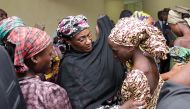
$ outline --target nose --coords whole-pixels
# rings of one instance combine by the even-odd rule
[[[91,38],[87,38],[86,43],[87,45],[91,45],[92,41]]]

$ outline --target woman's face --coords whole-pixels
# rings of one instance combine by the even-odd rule
[[[179,28],[178,24],[169,24],[169,26],[174,33],[178,36],[182,36],[181,32]]]
[[[90,52],[92,49],[92,34],[89,29],[86,29],[82,31],[71,39],[72,40],[68,40],[67,43],[69,43],[72,47],[73,49],[78,51],[81,52]]]
[[[8,17],[4,14],[0,12],[0,21],[7,18]]]
[[[39,53],[33,57],[36,61],[32,70],[34,70],[34,72],[39,73],[43,73],[47,72],[48,69],[51,64],[52,56],[53,46],[51,43],[48,47],[41,52]]]
[[[109,40],[108,41],[109,45],[111,48],[115,57],[119,59],[120,61],[124,62],[128,60],[132,57],[134,49],[134,47],[127,47],[120,45],[118,45],[113,42]]]

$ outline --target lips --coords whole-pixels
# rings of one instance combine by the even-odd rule
[[[88,50],[92,48],[92,45],[91,45],[87,47]]]

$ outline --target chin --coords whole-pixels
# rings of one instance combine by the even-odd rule
[[[93,48],[92,47],[90,48],[85,50],[85,52],[91,52]]]
[[[92,51],[92,49],[88,50],[86,50],[87,53]]]

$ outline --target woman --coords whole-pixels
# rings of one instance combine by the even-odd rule
[[[159,30],[155,27],[152,25],[143,22],[135,18],[131,17],[132,18],[126,18],[119,20],[117,24],[116,24],[109,37],[109,44],[117,58],[121,60],[123,62],[127,61],[130,63],[131,67],[123,84],[121,92],[122,94],[122,100],[123,102],[131,98],[133,98],[136,100],[145,100],[148,106],[147,109],[156,109],[157,101],[161,89],[164,82],[159,75],[159,73],[155,59],[156,58],[166,59],[166,55],[168,52],[168,48],[166,44],[166,42],[163,36]]]
[[[142,11],[135,11],[132,16],[133,17],[144,22],[145,23],[149,25],[154,25],[154,21],[152,17],[153,16],[148,15],[150,14],[145,13]],[[171,77],[176,74],[176,72],[180,71],[183,66],[182,64],[177,64],[179,63],[176,64],[172,67],[170,71],[166,72],[165,71],[162,75],[161,73],[161,76],[163,80],[167,80]],[[170,59],[163,60],[161,59],[162,60],[155,58],[157,65],[158,63],[158,68],[159,70],[164,69],[160,67],[164,67],[161,65],[163,64],[162,61],[166,61]],[[167,59],[169,55],[170,54],[167,54]],[[171,52],[170,53],[171,55]]]
[[[13,31],[11,30],[18,27],[22,27],[25,26],[24,22],[22,21],[23,20],[15,16],[13,16],[8,18],[7,18],[1,21],[0,22],[0,45],[3,45],[8,52],[10,56],[12,61],[14,61],[14,45],[10,43],[9,43],[5,40],[7,40],[7,37],[10,32],[11,31]]]
[[[147,109],[179,109],[179,107],[183,107],[184,109],[188,109],[190,105],[189,106],[190,98],[189,100],[190,94],[190,82],[188,78],[189,72],[189,64],[184,67],[184,70],[180,70],[177,74],[171,77],[169,81],[164,82],[159,76],[159,73],[155,61],[153,57],[159,57],[165,59],[168,51],[168,47],[166,46],[166,42],[162,35],[158,29],[152,26],[133,18],[127,18],[119,20],[109,37],[109,44],[113,51],[116,57],[123,61],[130,61],[132,66],[131,69],[123,83],[122,90],[123,99],[125,100],[131,97],[140,100],[145,99],[148,106]],[[171,69],[174,70],[176,69]],[[141,108],[143,107],[138,107]]]
[[[184,65],[183,69],[182,69],[176,74],[172,77],[171,76],[170,80],[166,81],[162,87],[159,98],[157,104],[157,109],[178,109],[182,108],[185,109],[189,109],[190,105],[189,103],[190,101],[190,79],[188,78],[190,73],[189,74],[190,67],[190,63],[186,63],[188,64]]]
[[[82,15],[76,16],[69,16],[65,18],[60,22],[58,26],[57,31],[58,36],[63,38],[66,42],[68,44],[68,48],[64,56],[64,58],[61,64],[59,75],[59,84],[67,90],[72,105],[74,109],[94,109],[99,107],[103,105],[111,105],[117,103],[117,93],[121,86],[123,79],[124,75],[124,71],[119,61],[113,58],[112,52],[108,45],[107,38],[113,26],[108,17],[106,15],[98,20],[98,26],[99,34],[98,39],[94,42],[92,42],[92,33],[90,32],[86,17]],[[129,107],[132,102],[129,101],[129,102],[125,104]],[[137,106],[136,105],[130,106],[132,107]]]
[[[30,27],[19,27],[12,29],[8,32],[9,28],[5,28],[5,27],[9,27],[5,25],[1,26],[3,28],[3,32],[1,29],[1,33],[0,36],[4,35],[6,36],[6,40],[2,41],[6,44],[9,42],[10,46],[14,46],[14,64],[19,81],[22,92],[28,109],[57,109],[61,109],[64,107],[66,109],[71,109],[71,106],[65,90],[57,85],[52,83],[48,82],[41,81],[38,75],[42,73],[45,73],[49,66],[51,61],[52,51],[52,42],[50,36],[48,35],[44,32],[38,29]],[[12,28],[12,25],[8,26]]]
[[[172,67],[175,63],[181,63],[183,64],[189,62],[190,56],[190,27],[189,29],[190,23],[190,12],[187,8],[181,7],[177,7],[174,9],[169,11],[168,20],[169,26],[170,26],[172,31],[178,36],[179,36],[174,42],[174,48],[173,46],[170,50],[170,55],[172,59],[171,62]]]
[[[14,55],[15,49],[15,45],[7,41],[7,38],[11,31],[16,28],[21,27],[25,27],[25,25],[23,21],[19,18],[15,16],[13,16],[8,18],[7,18],[1,21],[0,24],[0,44],[4,46],[7,50],[8,51],[10,56],[13,62],[14,60]],[[45,74],[39,74],[42,80],[47,80],[52,82],[56,82],[57,74],[58,74],[59,64],[60,59],[57,54],[55,49],[53,49],[53,52],[54,56],[53,54],[52,64],[49,69]]]

